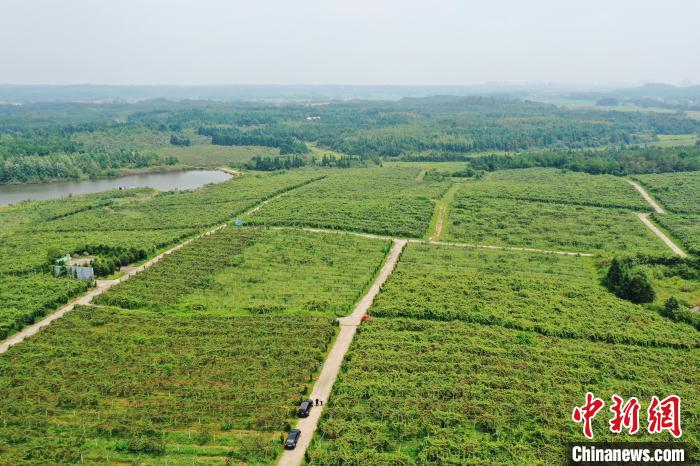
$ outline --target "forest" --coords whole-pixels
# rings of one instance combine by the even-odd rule
[[[222,103],[199,101],[146,101],[134,104],[82,104],[72,103],[28,104],[17,106],[0,105],[0,184],[114,176],[129,170],[144,170],[173,166],[196,166],[185,156],[176,156],[168,147],[182,148],[181,154],[203,145],[274,149],[281,158],[276,159],[263,151],[235,164],[254,170],[288,169],[316,163],[323,165],[323,153],[302,159],[294,156],[312,153],[312,147],[364,160],[447,161],[465,161],[475,170],[495,170],[530,167],[554,167],[587,172],[619,175],[700,169],[700,146],[658,147],[659,136],[686,135],[696,140],[700,130],[700,122],[682,113],[638,112],[597,109],[576,109],[507,97],[459,97],[438,96],[387,101],[330,101],[313,104],[290,102],[275,105],[251,102]],[[115,143],[106,146],[98,142],[106,132],[119,136]],[[146,136],[145,144],[133,144]]]

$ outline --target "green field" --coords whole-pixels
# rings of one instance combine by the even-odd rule
[[[142,202],[132,202],[91,209],[48,222],[43,222],[38,228],[44,231],[54,231],[101,230],[105,231],[124,230],[156,230],[182,228],[203,228],[225,222],[253,207],[264,200],[293,188],[321,177],[321,173],[309,171],[269,175],[255,175],[237,178],[221,183],[208,185],[196,190],[164,192]]]
[[[268,230],[257,228],[236,228],[232,227],[198,240],[165,258],[160,262],[132,279],[117,286],[98,298],[97,303],[119,306],[132,309],[145,308],[166,312],[176,310],[195,314],[206,311],[224,315],[311,312],[339,316],[348,314],[378,270],[390,246],[389,242],[344,235],[309,233],[292,230]]]
[[[115,149],[124,148],[134,150],[150,150],[154,151],[159,148],[170,146],[170,132],[158,131],[134,125],[127,125],[118,127],[83,133],[79,133],[74,136],[75,140],[89,148],[98,149]]]
[[[425,234],[433,214],[436,199],[440,198],[451,183],[441,177],[421,177],[422,170],[406,168],[344,169],[330,175],[323,180],[299,189],[277,201],[268,204],[249,218],[250,223],[268,225],[287,225],[349,230],[397,236],[420,237]]]
[[[450,207],[440,240],[494,245],[526,247],[575,252],[612,254],[637,252],[662,254],[666,252],[664,244],[643,225],[632,211],[627,210],[545,202],[526,201],[478,196],[473,195],[471,183],[467,183],[457,193]]]
[[[0,274],[0,341],[8,336],[67,302],[71,297],[84,292],[88,289],[88,283],[64,277],[56,278],[49,274],[27,274],[20,275]]]
[[[274,148],[258,146],[222,146],[212,145],[208,137],[198,135],[195,131],[187,129],[181,135],[191,140],[191,146],[175,146],[170,143],[170,136],[175,132],[163,131],[156,131],[135,125],[128,125],[123,127],[118,127],[86,133],[79,133],[75,136],[75,140],[90,149],[111,150],[124,148],[155,153],[163,157],[176,157],[179,166],[203,168],[215,168],[223,166],[240,165],[251,160],[255,155],[270,156],[279,155],[279,150]]]
[[[319,178],[319,173],[314,171],[301,171],[287,174],[251,175],[190,191],[161,193],[147,189],[116,191],[68,198],[64,200],[22,203],[16,206],[0,207],[0,253],[6,258],[0,266],[0,281],[8,285],[0,287],[0,337],[19,329],[86,289],[86,283],[53,279],[49,265],[48,251],[58,252],[52,260],[68,253],[92,252],[101,248],[129,247],[140,251],[144,257],[152,256],[161,250],[216,225],[228,222],[264,200]]]
[[[655,214],[653,216],[654,221],[660,225],[678,239],[683,247],[692,254],[700,255],[700,215],[686,214]]]
[[[173,156],[177,158],[180,164],[193,167],[204,168],[215,168],[223,166],[227,167],[232,165],[239,166],[246,162],[250,161],[255,155],[266,156],[275,156],[279,155],[279,150],[266,147],[244,146],[219,146],[208,144],[198,144],[187,147],[171,146],[161,148],[156,151],[160,156]]]
[[[67,253],[88,251],[98,245],[105,245],[113,247],[134,247],[151,253],[185,239],[195,234],[198,230],[185,228],[177,229],[143,230],[125,230],[97,231],[93,230],[77,231],[34,232],[30,231],[15,232],[2,239],[0,243],[0,256],[14,259],[0,264],[0,273],[20,273],[30,271],[39,271],[47,262],[47,254],[52,248]]]
[[[0,464],[116,463],[159,464],[221,464],[230,461],[252,464],[272,464],[281,449],[280,438],[292,420],[294,409],[309,387],[336,329],[329,318],[317,316],[287,316],[219,317],[211,315],[175,315],[84,306],[76,310],[0,358],[0,393],[4,394],[0,409]]]
[[[633,177],[644,185],[655,198],[665,207],[671,212],[686,213],[700,213],[700,170],[695,172],[675,173],[667,173],[647,175],[637,175]]]
[[[541,465],[564,464],[566,443],[582,441],[581,426],[571,421],[572,407],[583,404],[585,392],[590,391],[607,403],[593,422],[594,441],[672,441],[670,434],[651,436],[642,431],[633,437],[627,434],[612,435],[608,429],[610,397],[615,393],[625,398],[636,395],[642,404],[641,423],[651,395],[679,394],[683,404],[684,440],[698,448],[700,441],[697,430],[700,408],[697,387],[700,382],[700,352],[641,347],[557,338],[500,327],[457,322],[439,322],[397,319],[376,319],[362,327],[347,356],[347,361],[335,387],[310,453],[311,464],[404,464]]]
[[[565,338],[600,340],[616,343],[643,345],[683,347],[694,347],[700,345],[700,334],[690,325],[675,323],[662,317],[658,313],[616,297],[600,285],[591,258],[485,250],[428,245],[409,245],[402,255],[401,261],[373,305],[371,314],[378,317],[404,317],[448,321],[458,320],[530,331]]]
[[[491,173],[483,179],[469,183],[463,190],[475,196],[481,196],[534,201],[605,207],[616,207],[633,209],[641,211],[650,211],[650,208],[634,188],[620,178],[608,175],[591,175],[584,173],[551,169],[535,168],[534,169],[504,170]]]
[[[652,143],[651,145],[662,147],[678,147],[691,146],[695,145],[698,140],[698,135],[694,134],[671,134],[667,135],[663,134],[657,136],[658,140]]]

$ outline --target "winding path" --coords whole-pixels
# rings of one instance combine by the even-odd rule
[[[391,250],[383,266],[374,282],[368,291],[356,305],[353,312],[349,316],[339,319],[340,331],[327,357],[309,398],[313,399],[328,400],[334,383],[340,370],[343,361],[358,327],[381,287],[391,274],[407,241],[399,239],[395,239]],[[293,450],[285,450],[278,463],[279,466],[297,466],[302,464],[325,405],[313,408],[309,417],[300,419],[295,427],[302,431],[297,447]]]

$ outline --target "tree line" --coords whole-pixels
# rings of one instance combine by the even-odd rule
[[[551,167],[595,174],[609,174],[621,176],[632,174],[637,174],[700,170],[700,146],[677,148],[647,148],[641,147],[635,148],[613,149],[597,151],[557,151],[535,152],[507,155],[488,155],[475,157],[467,159],[470,167],[475,170],[496,171],[494,170],[540,167]]]
[[[76,179],[87,177],[113,176],[118,174],[119,170],[145,168],[153,166],[172,165],[177,164],[177,158],[171,156],[163,157],[153,153],[144,153],[122,149],[108,152],[64,153],[58,153],[42,156],[37,155],[0,159],[0,183],[29,182],[36,182],[57,179]]]

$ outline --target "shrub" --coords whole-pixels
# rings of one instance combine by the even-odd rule
[[[639,268],[636,260],[631,258],[613,258],[605,278],[604,283],[609,289],[619,297],[635,303],[647,303],[652,302],[655,298],[655,292],[648,276],[644,271]]]

